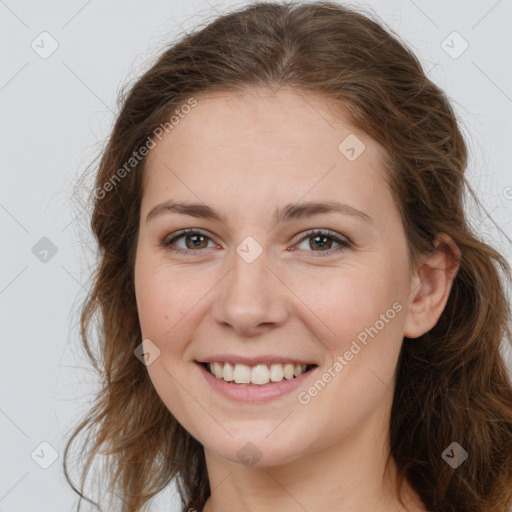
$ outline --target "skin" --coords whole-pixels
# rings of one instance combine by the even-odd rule
[[[143,339],[149,339],[161,352],[147,370],[159,396],[184,428],[203,444],[212,492],[204,511],[322,511],[403,511],[394,490],[394,463],[385,470],[395,370],[404,335],[414,339],[434,326],[446,303],[458,264],[443,250],[424,258],[411,270],[402,223],[383,174],[384,149],[371,138],[330,115],[321,99],[285,90],[274,93],[255,89],[244,93],[196,96],[199,104],[149,152],[145,173],[135,270],[136,301]],[[314,361],[319,365],[314,378],[287,395],[262,404],[235,402],[216,393],[202,376],[194,360],[220,353],[255,355],[274,354]],[[306,390],[346,352],[359,334],[378,320],[397,302],[403,307],[308,404],[298,403],[297,394]],[[292,202],[340,200],[371,217],[371,223],[340,213],[325,213],[276,225],[272,220],[274,210]],[[170,199],[205,203],[225,216],[226,222],[169,212],[145,221],[153,206]],[[366,146],[359,158],[349,161],[337,148],[349,134],[355,134]],[[189,252],[180,255],[160,245],[182,228],[198,228],[206,236],[176,239],[174,246]],[[259,243],[263,253],[249,264],[235,250],[248,235]],[[331,239],[304,238],[308,229],[327,229],[354,243],[346,249]],[[249,442],[256,446],[262,457],[252,466],[244,465],[236,454]],[[409,511],[427,510],[407,485],[404,497]],[[441,238],[457,252],[447,235]],[[204,251],[198,256],[193,241]]]

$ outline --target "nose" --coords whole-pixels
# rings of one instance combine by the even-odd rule
[[[275,328],[285,323],[289,314],[289,290],[275,270],[270,268],[264,251],[255,261],[249,263],[235,253],[233,259],[233,265],[219,285],[219,292],[212,306],[212,314],[215,321],[223,326],[232,328],[239,334],[245,336],[255,336],[262,333],[267,329]]]

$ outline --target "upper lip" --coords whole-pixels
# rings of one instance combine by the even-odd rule
[[[199,363],[228,362],[232,364],[244,364],[248,366],[254,366],[258,364],[267,364],[267,365],[279,363],[283,364],[290,363],[294,364],[315,365],[316,367],[316,363],[287,356],[265,355],[250,357],[240,355],[224,354],[218,354],[195,360]]]

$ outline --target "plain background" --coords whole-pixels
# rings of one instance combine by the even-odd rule
[[[70,512],[77,499],[62,476],[62,458],[66,435],[86,409],[96,380],[80,350],[77,325],[78,307],[84,297],[94,253],[93,237],[87,230],[87,215],[75,204],[72,194],[77,178],[94,159],[108,135],[117,111],[116,99],[120,89],[148,67],[164,47],[185,31],[243,2],[215,2],[211,0],[133,1],[119,0],[30,1],[0,0],[1,68],[0,82],[1,140],[0,224],[2,231],[0,277],[2,348],[0,380],[0,512]],[[418,56],[430,78],[447,92],[461,121],[470,150],[469,177],[487,211],[473,217],[483,238],[496,244],[511,259],[510,246],[505,235],[511,237],[512,183],[510,147],[512,142],[512,1],[384,0],[352,3],[372,10],[404,39]],[[170,491],[155,503],[154,510],[180,510]],[[39,443],[48,442],[59,458],[45,470],[39,465],[51,462],[52,448]],[[53,54],[42,59],[41,53],[50,51],[54,40],[59,46]]]

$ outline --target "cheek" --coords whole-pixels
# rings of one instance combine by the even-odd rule
[[[314,279],[298,279],[293,288],[299,298],[304,302],[308,316],[312,319],[316,318],[315,324],[319,326],[321,331],[316,331],[322,342],[334,353],[342,353],[349,349],[352,340],[367,328],[375,324],[379,320],[380,315],[391,309],[388,317],[395,316],[396,311],[392,309],[393,304],[400,301],[396,280],[389,271],[374,262],[372,266],[361,265],[357,267],[330,269],[329,273]]]
[[[215,284],[216,273],[212,270],[200,272],[190,268],[166,265],[150,255],[141,254],[140,258],[137,262],[135,272],[135,288],[140,325],[143,338],[150,338],[162,352],[179,354],[183,350],[188,338],[192,336],[194,328],[197,324],[197,317],[203,311],[207,293]]]
[[[158,345],[160,345],[165,334],[170,329],[173,324],[173,312],[176,312],[176,308],[179,304],[172,290],[170,280],[152,258],[143,252],[138,253],[135,268],[135,292],[140,325],[143,338],[148,338]]]

